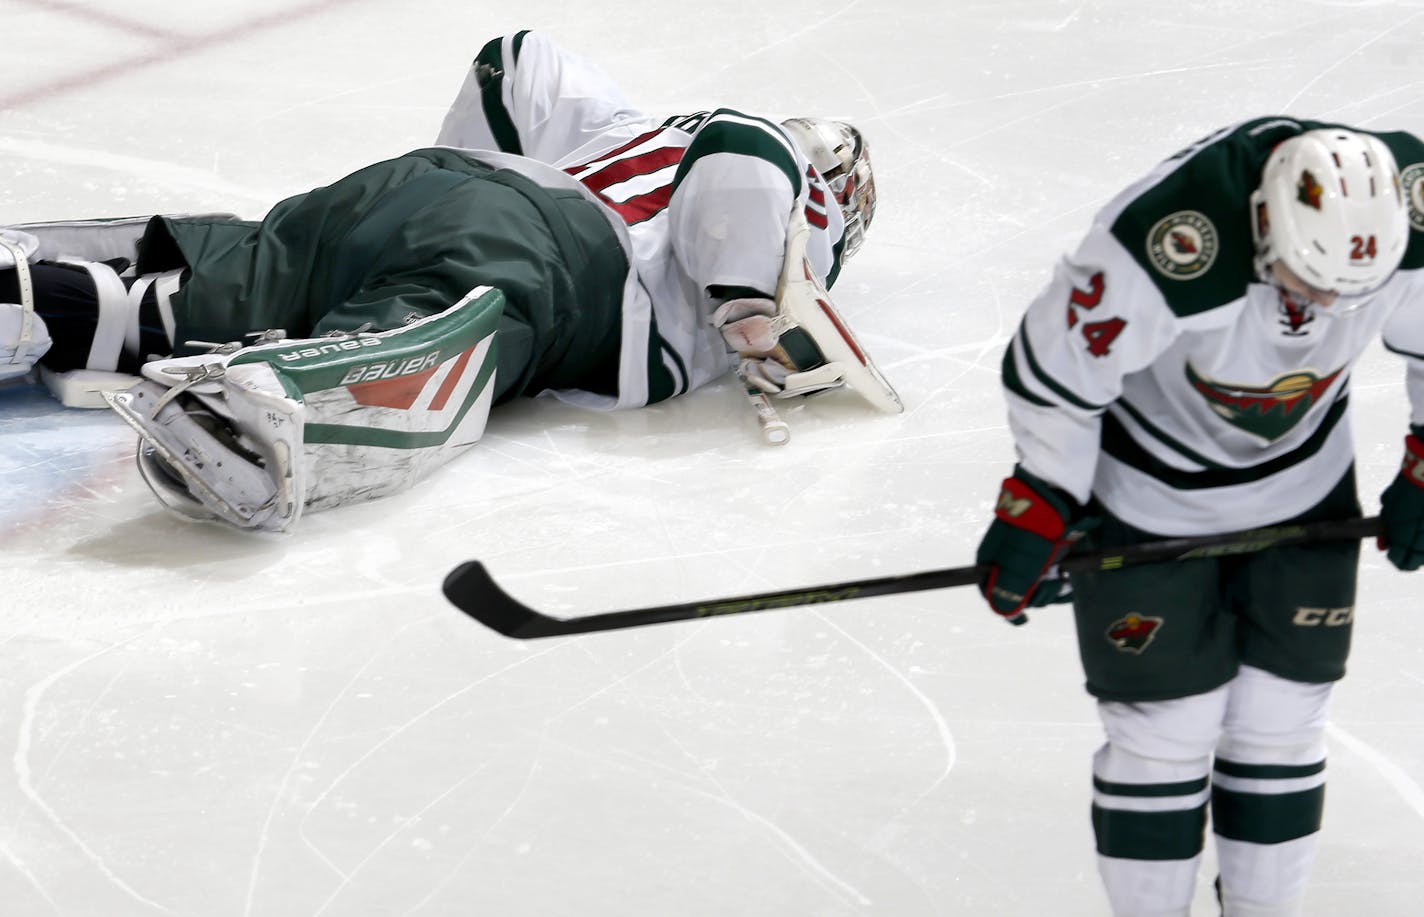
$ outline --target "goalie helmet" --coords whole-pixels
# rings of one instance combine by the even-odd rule
[[[1348,298],[1369,294],[1389,279],[1401,262],[1409,240],[1409,221],[1397,166],[1389,149],[1377,137],[1339,128],[1312,130],[1281,142],[1271,153],[1263,171],[1261,185],[1252,195],[1252,223],[1257,273],[1270,282],[1270,266],[1277,261],[1309,286]]]
[[[859,131],[851,125],[840,121],[811,118],[791,118],[781,124],[830,188],[841,210],[845,222],[843,258],[849,260],[860,247],[873,218],[876,204],[876,193],[867,144]]]

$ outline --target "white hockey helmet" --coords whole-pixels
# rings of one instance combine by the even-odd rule
[[[845,222],[843,259],[849,260],[860,247],[873,218],[876,204],[876,193],[867,143],[856,128],[844,122],[813,118],[790,118],[781,124],[830,188],[841,210]]]
[[[1340,128],[1314,129],[1281,142],[1271,153],[1264,168],[1260,187],[1252,194],[1252,230],[1256,248],[1256,270],[1264,279],[1270,279],[1269,266],[1278,261],[1305,284],[1349,298],[1371,293],[1389,279],[1401,262],[1410,237],[1408,215],[1396,161],[1384,143],[1374,136]]]

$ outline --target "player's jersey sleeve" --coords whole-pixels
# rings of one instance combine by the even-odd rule
[[[1385,347],[1406,361],[1406,389],[1411,407],[1410,424],[1415,427],[1424,426],[1424,269],[1408,271],[1410,283],[1407,302],[1393,313],[1383,329],[1382,339]]]
[[[844,230],[838,207],[824,205],[830,199],[823,183],[810,169],[798,149],[775,123],[723,109],[710,114],[697,128],[674,173],[668,211],[671,248],[683,272],[701,293],[712,287],[740,287],[774,295],[786,248],[789,219],[795,207],[804,209],[814,232],[808,250],[813,267],[821,276],[833,280],[839,263],[835,243]]]
[[[650,119],[634,107],[608,75],[594,64],[561,47],[540,32],[522,31],[486,42],[474,60],[437,136],[436,144],[467,149],[494,150],[526,156],[561,168],[599,151],[618,145],[648,128]]]
[[[1145,367],[1171,344],[1176,332],[1173,314],[1154,285],[1100,218],[1075,252],[1056,267],[1052,280],[1029,307],[1003,358],[1002,371],[1009,421],[1020,463],[1030,472],[1066,490],[1081,503],[1087,501],[1093,483],[1099,449],[1102,412],[1122,394],[1124,377]]]

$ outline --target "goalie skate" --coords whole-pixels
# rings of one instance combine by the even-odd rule
[[[767,392],[781,399],[846,386],[877,409],[890,413],[901,413],[904,407],[897,393],[873,362],[832,303],[828,291],[811,268],[805,254],[810,229],[799,209],[791,219],[786,253],[776,295],[777,314],[773,323],[780,342],[771,356],[787,370],[784,380],[773,380],[781,390]],[[755,383],[758,373],[748,374]]]
[[[243,442],[229,420],[209,410],[199,397],[186,391],[193,383],[210,384],[224,375],[223,363],[215,362],[195,367],[188,381],[171,389],[160,383],[146,380],[124,392],[103,394],[109,406],[140,435],[137,456],[140,474],[166,508],[191,519],[223,521],[242,529],[280,527],[268,524],[269,517],[288,518],[295,516],[297,502],[291,488],[292,435],[270,437],[268,456],[257,455],[252,444]],[[301,407],[290,401],[286,414]],[[301,426],[284,423],[277,425],[299,430]]]

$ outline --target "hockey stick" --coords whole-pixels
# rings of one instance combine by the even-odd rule
[[[786,590],[561,619],[542,614],[506,594],[479,561],[468,561],[450,571],[442,586],[445,596],[462,612],[503,635],[521,639],[605,631],[653,624],[977,584],[980,568],[969,566],[844,582],[805,589]],[[1065,558],[1058,566],[1065,571],[1106,571],[1137,565],[1249,553],[1278,546],[1358,539],[1380,535],[1383,530],[1377,517],[1277,526],[1217,535],[1166,539]]]

